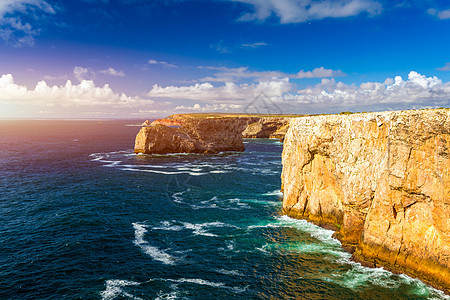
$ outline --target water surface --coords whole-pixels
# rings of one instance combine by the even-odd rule
[[[277,140],[246,140],[246,152],[211,155],[135,155],[132,150],[138,127],[124,126],[139,123],[128,121],[0,121],[0,299],[443,299],[443,293],[405,275],[396,275],[381,269],[369,269],[352,262],[348,253],[341,249],[339,242],[331,237],[333,232],[300,220],[295,220],[281,215],[280,182],[282,145]]]

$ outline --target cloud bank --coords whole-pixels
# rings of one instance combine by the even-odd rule
[[[15,83],[13,76],[10,74],[5,74],[0,77],[0,104],[15,107],[37,117],[39,111],[46,111],[51,115],[60,116],[81,117],[94,114],[99,115],[123,116],[136,111],[154,106],[155,102],[148,99],[127,96],[125,93],[117,93],[112,90],[108,84],[101,86],[96,86],[94,82],[90,80],[83,80],[78,84],[74,84],[69,80],[63,86],[49,86],[45,81],[41,81],[32,89],[27,88],[26,86]]]
[[[322,78],[318,84],[298,89],[290,77],[280,78],[273,78],[252,83],[239,83],[227,82],[223,83],[201,82],[184,86],[162,86],[155,84],[145,96],[132,97],[123,93],[113,91],[108,84],[99,87],[91,80],[82,79],[78,85],[69,80],[63,85],[49,86],[46,81],[40,81],[32,88],[16,83],[11,73],[0,76],[0,104],[2,108],[0,116],[29,117],[69,117],[73,118],[90,117],[134,117],[139,116],[148,117],[155,116],[159,117],[176,112],[205,112],[210,111],[243,112],[262,95],[266,102],[276,106],[277,112],[292,113],[334,113],[346,110],[358,111],[365,110],[378,110],[446,107],[450,107],[450,82],[444,82],[436,76],[430,77],[411,71],[405,80],[400,76],[388,78],[382,82],[366,82],[359,85],[342,83],[333,78]]]
[[[280,79],[283,78],[299,79],[308,78],[315,78],[338,77],[345,76],[345,73],[339,70],[325,69],[324,67],[316,68],[311,71],[306,71],[302,70],[297,73],[293,74],[286,73],[277,71],[249,71],[247,67],[232,68],[222,67],[200,67],[215,71],[217,71],[211,76],[200,79],[200,81],[205,82],[235,82],[241,79],[247,79],[252,78],[259,81],[264,80],[276,78]]]
[[[348,85],[333,79],[323,78],[319,84],[295,91],[295,85],[291,83],[289,78],[267,80],[251,84],[238,84],[230,82],[220,85],[207,82],[199,83],[189,86],[172,86],[162,87],[156,84],[147,95],[154,99],[166,99],[176,102],[177,100],[192,101],[197,106],[180,106],[176,109],[193,110],[204,110],[210,105],[217,104],[216,108],[219,109],[220,105],[228,104],[239,105],[243,107],[263,93],[274,103],[280,106],[284,112],[297,113],[311,112],[318,108],[326,112],[339,112],[341,108],[366,108],[377,107],[382,109],[397,108],[416,108],[446,106],[450,106],[450,82],[445,83],[435,76],[429,78],[412,70],[406,80],[399,76],[388,78],[383,82],[366,82],[358,86],[353,84]],[[200,103],[207,104],[202,107]]]
[[[229,1],[245,3],[253,8],[253,12],[249,12],[242,15],[239,20],[242,21],[263,21],[274,15],[279,18],[282,24],[293,23],[299,23],[311,20],[319,20],[327,18],[338,18],[354,16],[358,15],[362,13],[367,13],[371,15],[379,14],[382,10],[382,6],[378,1],[372,0],[283,0],[229,0]]]
[[[286,95],[285,100],[294,101],[298,103],[316,104],[339,105],[351,106],[352,105],[362,105],[399,104],[418,104],[435,106],[440,105],[450,105],[450,82],[444,83],[437,76],[427,77],[411,70],[407,80],[403,80],[401,76],[396,76],[395,79],[388,78],[383,83],[375,82],[369,82],[363,83],[359,86],[351,85],[347,85],[341,82],[337,82],[333,79],[323,79],[321,83],[309,88],[299,90],[296,95]]]

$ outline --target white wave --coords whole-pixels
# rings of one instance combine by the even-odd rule
[[[283,192],[282,194],[281,190],[277,189],[279,190],[276,190],[262,194],[262,195],[269,196],[274,196],[283,197]]]
[[[179,204],[187,205],[188,206],[195,210],[204,209],[209,209],[232,210],[239,210],[252,208],[247,204],[242,202],[241,199],[236,198],[230,199],[222,200],[215,196],[209,199],[201,201],[197,203],[190,203],[183,198],[179,196],[185,192],[179,192],[172,195],[173,201]]]
[[[226,243],[227,249],[231,251],[235,249],[235,242],[233,241],[229,242]]]
[[[274,223],[267,223],[269,224],[253,225],[249,225],[247,228],[247,230],[252,230],[258,228],[275,228],[284,227],[284,226]]]
[[[142,251],[151,257],[155,260],[159,261],[165,264],[172,265],[174,264],[174,257],[157,248],[158,247],[150,246],[148,242],[144,240],[144,236],[147,231],[146,226],[138,223],[132,223],[135,230],[135,239],[134,244],[141,248]]]
[[[398,288],[402,283],[415,286],[414,294],[419,295],[426,296],[432,299],[446,299],[450,300],[450,296],[446,296],[444,293],[429,286],[417,279],[414,279],[404,274],[397,277],[393,273],[382,268],[369,268],[362,265],[351,260],[351,254],[345,251],[341,247],[341,243],[336,239],[332,237],[334,231],[325,229],[303,220],[298,220],[285,216],[275,218],[279,221],[274,226],[288,226],[310,234],[327,245],[324,246],[320,245],[299,245],[296,249],[303,251],[320,252],[330,254],[338,258],[332,261],[350,265],[351,269],[344,273],[334,273],[329,277],[324,279],[344,286],[356,290],[362,286],[368,285],[368,283],[386,288],[393,289]],[[264,245],[262,250],[264,251],[271,245]],[[267,224],[266,227],[270,227],[274,224]]]
[[[180,279],[164,279],[162,280],[167,281],[175,283],[182,284],[186,283],[212,287],[232,290],[236,293],[241,293],[248,289],[248,286],[247,286],[243,288],[235,287],[231,287],[227,286],[223,283],[217,282],[212,282],[207,280],[196,278],[182,278]]]
[[[121,296],[124,296],[129,298],[138,300],[143,298],[136,297],[124,291],[124,287],[129,286],[135,286],[140,285],[140,283],[132,281],[120,280],[107,280],[106,282],[106,286],[105,290],[101,292],[102,299],[105,300],[111,300]]]
[[[236,270],[231,270],[220,269],[216,270],[218,273],[226,275],[239,276],[245,276],[247,275],[243,274]]]
[[[175,291],[169,293],[165,293],[161,291],[157,294],[157,298],[154,299],[157,300],[173,300],[178,298],[178,293],[179,292]]]
[[[160,226],[151,227],[154,230],[179,231],[183,230],[183,229],[187,230],[191,230],[194,235],[208,236],[213,237],[217,237],[217,235],[207,231],[207,228],[214,228],[227,227],[240,228],[236,226],[219,222],[212,222],[195,224],[187,222],[180,222],[181,225],[178,225],[176,221],[162,221]],[[141,225],[137,224],[138,228],[137,231],[139,230],[140,235],[143,229]]]
[[[189,172],[183,172],[169,171],[151,170],[128,168],[121,168],[121,170],[128,171],[133,171],[144,172],[161,174],[170,175],[184,174],[188,174],[192,176],[197,176],[206,175],[209,173],[198,173],[187,171]]]
[[[280,201],[268,201],[256,199],[247,199],[242,201],[249,203],[254,203],[260,205],[280,206],[282,205],[282,202]]]
[[[157,230],[176,231],[179,231],[185,228],[184,226],[174,225],[171,222],[167,221],[163,221],[162,223],[161,221],[161,226],[157,227],[153,227],[152,229]]]
[[[131,168],[163,168],[165,169],[169,166],[163,165],[122,165],[122,167]]]
[[[171,279],[168,279],[168,281],[179,283],[190,283],[195,284],[208,286],[215,287],[220,287],[218,288],[226,287],[224,283],[218,283],[209,281],[202,279],[186,278],[183,278],[175,280]]]
[[[325,229],[315,225],[305,220],[294,219],[284,215],[280,217],[276,217],[279,225],[287,227],[292,227],[304,232],[308,233],[313,237],[325,243],[332,245],[341,246],[340,241],[332,237],[335,231]]]
[[[175,200],[173,201],[180,204],[184,204],[186,202],[184,202],[182,197],[180,196],[182,195],[186,192],[184,191],[182,192],[178,192],[173,194],[172,197]]]
[[[270,248],[270,245],[268,244],[266,244],[260,247],[256,247],[255,249],[260,251],[264,253],[264,254],[268,254],[269,252],[270,251],[266,250],[266,248]]]
[[[122,161],[108,161],[100,160],[100,162],[105,163],[107,164],[105,165],[103,166],[105,167],[114,167],[118,166],[121,162]]]
[[[404,274],[401,274],[398,276],[408,284],[414,284],[416,287],[415,294],[421,296],[428,296],[428,299],[441,299],[450,300],[450,295],[447,295],[442,291],[429,286],[423,282],[421,280],[410,277],[409,276]]]
[[[193,230],[193,233],[196,235],[208,236],[217,237],[217,235],[215,234],[210,233],[205,230],[205,227],[236,227],[233,225],[231,225],[220,222],[211,222],[207,223],[196,224],[188,223],[183,223],[184,227],[188,229]]]

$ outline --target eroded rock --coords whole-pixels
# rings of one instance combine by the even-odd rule
[[[450,292],[450,112],[447,108],[437,110],[409,111],[307,117],[293,119],[284,141],[282,178],[284,193],[283,208],[285,213],[294,217],[305,218],[321,225],[333,225],[337,231],[336,236],[343,242],[343,246],[354,251],[354,257],[376,266],[382,266],[418,277]]]
[[[266,138],[273,137],[282,138],[284,135],[288,126],[289,117],[262,117],[254,115],[198,114],[176,114],[163,119],[159,119],[152,122],[150,127],[146,121],[140,131],[136,137],[134,151],[137,153],[156,154],[173,153],[216,153],[226,151],[244,151],[243,138]]]

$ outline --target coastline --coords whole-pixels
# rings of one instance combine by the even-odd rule
[[[321,226],[335,229],[335,237],[341,241],[343,248],[352,253],[354,259],[368,266],[384,268],[416,277],[449,294],[450,288],[450,271],[448,257],[448,211],[449,175],[448,144],[450,135],[450,114],[448,108],[435,110],[407,111],[355,114],[348,116],[331,115],[294,119],[286,136],[283,152],[283,168],[282,183],[284,191],[283,212],[291,217],[308,220]]]
[[[289,125],[284,124],[268,128],[273,121],[271,117],[208,115],[175,115],[155,121],[153,126],[142,128],[136,139],[135,152],[144,154],[150,142],[169,140],[171,145],[169,153],[179,152],[212,154],[223,151],[243,151],[243,131],[251,138],[268,137],[282,127],[287,128],[283,150],[282,190],[285,190],[283,201],[283,214],[298,219],[304,219],[324,228],[335,230],[334,237],[340,241],[343,249],[351,253],[353,260],[369,267],[381,267],[398,274],[406,274],[419,279],[449,294],[450,271],[445,260],[448,243],[438,237],[445,236],[445,214],[449,213],[445,207],[446,195],[448,188],[448,160],[446,143],[450,140],[449,112],[447,108],[435,110],[407,111],[289,117]],[[441,179],[441,183],[431,180],[437,171]],[[432,211],[433,217],[426,216],[426,211]],[[430,230],[437,233],[430,237]],[[177,124],[178,128],[168,127]],[[164,133],[158,136],[158,130]]]

